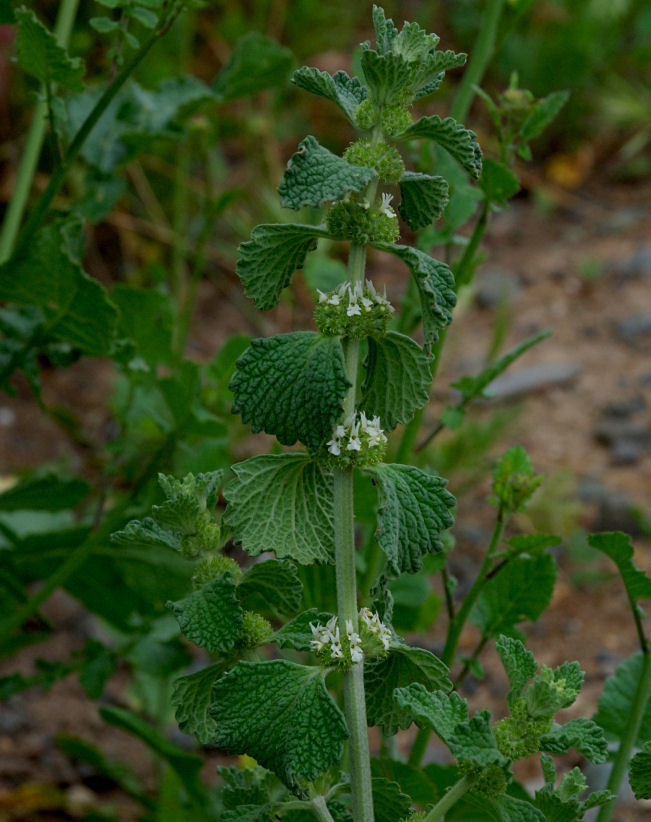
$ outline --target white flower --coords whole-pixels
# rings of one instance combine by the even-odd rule
[[[393,199],[393,195],[388,193],[382,193],[381,198],[382,200],[380,208],[380,212],[384,214],[389,217],[394,217],[396,216],[394,211],[390,204]]]
[[[340,442],[336,439],[331,439],[327,444],[329,453],[334,454],[332,455],[339,456],[341,453],[341,446]]]
[[[351,436],[348,443],[346,447],[348,451],[361,451],[361,442],[359,438],[355,436]]]
[[[328,294],[318,289],[317,288],[317,292],[319,296],[319,303],[323,303],[327,301],[328,299]]]
[[[357,646],[355,647],[351,647],[351,659],[353,663],[358,663],[363,661],[364,657],[363,651],[362,651],[361,647]]]
[[[346,430],[345,432],[345,428],[343,425],[339,425],[335,428],[334,437],[339,438],[341,438],[345,436]]]
[[[329,298],[327,299],[327,303],[333,305],[339,305],[340,301],[340,296],[337,294],[331,294]]]
[[[356,315],[361,315],[361,309],[358,303],[354,302],[350,302],[347,308],[347,316],[350,317]]]

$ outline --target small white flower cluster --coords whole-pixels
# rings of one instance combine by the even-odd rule
[[[386,297],[386,288],[382,296],[378,293],[370,280],[366,280],[365,287],[359,281],[353,286],[347,281],[343,283],[335,290],[331,292],[323,292],[318,289],[319,303],[336,306],[343,305],[347,300],[346,315],[349,317],[362,315],[362,311],[370,312],[374,305],[383,306],[392,314],[395,310]]]
[[[391,648],[392,635],[388,628],[382,622],[379,618],[378,614],[365,607],[360,610],[360,619],[368,632],[376,636],[380,641],[385,651],[387,651]]]
[[[341,643],[340,632],[336,616],[333,616],[325,626],[310,624],[313,637],[310,644],[311,649],[317,653],[327,651],[331,659],[345,659]],[[361,646],[361,639],[358,633],[354,631],[352,620],[348,619],[346,623],[346,632],[351,662],[356,663],[363,661],[364,656]]]
[[[393,200],[393,195],[389,193],[382,193],[381,198],[380,212],[386,216],[392,218],[396,217],[396,214],[394,210],[391,205],[391,201]]]
[[[358,416],[351,416],[335,428],[332,439],[327,442],[328,451],[335,456],[340,456],[343,449],[350,452],[361,451],[363,445],[370,448],[386,445],[387,439],[381,427],[380,419],[377,415],[369,419],[363,410]]]

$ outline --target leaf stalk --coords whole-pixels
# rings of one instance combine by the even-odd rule
[[[445,813],[466,793],[470,786],[470,780],[468,776],[464,776],[448,790],[438,803],[433,807],[425,817],[423,822],[438,822],[444,819]]]

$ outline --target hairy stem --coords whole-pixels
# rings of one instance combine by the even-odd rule
[[[325,798],[322,796],[316,796],[311,803],[312,809],[315,815],[320,822],[335,822],[327,807]]]
[[[466,793],[470,786],[470,781],[468,776],[464,776],[448,790],[438,803],[434,806],[424,818],[423,822],[437,822],[444,819],[445,813]]]
[[[370,762],[363,673],[363,663],[356,663],[344,676],[344,710],[349,731],[349,752],[353,817],[356,822],[374,822],[371,785]],[[355,555],[353,469],[336,469],[334,475],[335,555],[338,616],[342,633],[346,628],[346,620],[351,620],[355,631],[358,624],[357,595]],[[354,413],[357,387],[357,378],[359,362],[359,340],[346,340],[344,346],[347,375],[352,385],[344,402],[344,417]],[[348,271],[351,284],[360,281],[364,275],[365,257],[365,246],[351,245]]]
[[[608,782],[607,787],[615,796],[610,802],[600,808],[597,818],[597,822],[608,822],[614,809],[619,788],[629,763],[631,753],[637,739],[647,704],[651,695],[651,654],[647,646],[643,655],[643,665],[626,729],[615,758]]]
[[[36,106],[17,174],[15,187],[3,221],[0,237],[0,263],[4,262],[11,254],[30,191],[38,160],[41,152],[48,119],[48,106],[45,99],[40,99]],[[79,0],[62,0],[54,30],[54,34],[59,45],[67,49],[77,11]]]

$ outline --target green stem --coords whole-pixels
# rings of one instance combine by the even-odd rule
[[[105,90],[76,133],[61,163],[54,170],[47,185],[19,235],[16,246],[16,254],[27,246],[40,225],[52,201],[61,187],[69,171],[84,145],[88,137],[103,114],[131,74],[149,52],[153,46],[169,29],[180,12],[182,7],[177,5],[166,19],[162,26],[152,33],[139,49],[125,65],[117,77]]]
[[[317,796],[312,800],[311,805],[315,815],[322,822],[335,822],[327,807],[325,798],[322,796]]]
[[[19,167],[14,190],[4,218],[0,238],[0,263],[4,262],[11,254],[31,188],[35,172],[42,147],[48,120],[48,106],[45,99],[40,99],[36,106]],[[54,30],[54,34],[59,45],[67,49],[77,11],[79,0],[62,0]]]
[[[648,701],[651,696],[651,655],[647,646],[643,658],[642,670],[629,716],[626,729],[615,758],[608,782],[607,787],[615,796],[610,802],[600,808],[597,818],[597,822],[608,822],[615,806],[620,785],[628,766],[632,750],[637,739]]]
[[[466,117],[474,96],[475,92],[473,87],[480,84],[495,48],[500,19],[504,5],[504,0],[488,0],[484,13],[480,22],[477,37],[472,52],[472,56],[458,89],[450,113],[454,119],[461,121]]]
[[[374,822],[371,785],[370,762],[363,671],[363,663],[356,663],[344,676],[344,710],[350,736],[348,744],[350,767],[353,816],[355,822]],[[341,631],[346,631],[346,620],[351,620],[355,631],[358,625],[358,616],[355,551],[353,469],[336,469],[334,473],[334,515],[335,561],[338,613]],[[354,414],[356,397],[359,360],[359,341],[345,340],[345,354],[346,368],[351,387],[344,401],[344,417]],[[351,245],[348,270],[351,283],[359,282],[364,275],[365,257],[365,246]]]
[[[438,822],[444,819],[445,814],[468,790],[470,786],[470,781],[468,776],[464,776],[447,791],[441,799],[427,814],[424,818],[423,822]]]

